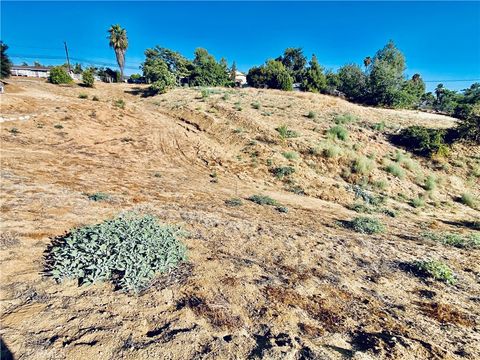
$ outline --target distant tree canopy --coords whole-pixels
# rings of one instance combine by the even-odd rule
[[[155,48],[149,49],[145,51],[146,62],[150,62],[156,59],[160,59],[167,65],[168,71],[174,75],[176,83],[180,84],[182,78],[188,78],[189,75],[192,68],[192,63],[181,54],[172,50],[163,47],[157,46]]]
[[[284,54],[276,59],[274,60],[281,62],[287,70],[295,83],[302,83],[305,73],[305,67],[307,63],[307,60],[303,53],[303,50],[300,48],[287,48],[284,52]]]
[[[6,53],[7,49],[8,51],[8,46],[2,42],[0,40],[0,65],[1,69],[0,78],[7,78],[10,76],[12,63],[11,62],[8,55]]]
[[[174,73],[170,71],[168,66],[166,62],[160,57],[156,56],[149,56],[145,61],[142,66],[144,76],[147,82],[151,84],[150,89],[154,94],[160,93],[164,93],[175,85],[176,78]]]
[[[247,75],[247,81],[250,86],[259,88],[266,87],[274,89],[287,90],[292,90],[293,83],[293,79],[289,72],[282,62],[275,60],[268,60],[265,64],[259,67],[255,67],[250,69]]]
[[[310,62],[310,66],[306,70],[302,80],[302,89],[306,91],[315,92],[324,92],[327,88],[327,80],[325,74],[323,73],[323,69],[320,65],[314,53]]]
[[[229,74],[227,64],[225,59],[223,59],[219,62],[216,61],[214,57],[202,48],[195,49],[195,56],[189,78],[190,85],[197,86],[226,86],[229,82]]]

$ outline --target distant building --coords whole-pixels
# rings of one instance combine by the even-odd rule
[[[236,71],[235,78],[235,86],[240,87],[246,86],[247,82],[246,74],[243,73],[239,71]]]
[[[11,69],[11,75],[14,76],[30,77],[41,78],[48,78],[50,71],[51,67],[41,67],[17,65],[13,65]]]

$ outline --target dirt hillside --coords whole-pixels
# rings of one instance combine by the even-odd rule
[[[411,124],[445,128],[455,126],[455,119],[413,111],[401,111],[362,107],[337,98],[317,94],[248,89],[179,89],[154,97],[144,97],[143,86],[123,84],[97,84],[95,89],[52,85],[39,80],[13,79],[1,96],[1,216],[0,255],[1,259],[0,318],[2,341],[15,359],[339,359],[480,359],[480,249],[456,247],[433,240],[431,234],[454,233],[467,237],[479,235],[480,211],[459,201],[462,194],[480,198],[480,147],[455,144],[448,158],[423,159],[392,145],[388,136]],[[79,287],[74,281],[58,284],[44,274],[44,253],[53,238],[81,225],[95,224],[126,211],[154,214],[164,223],[179,224],[187,231],[188,262],[172,273],[157,277],[152,287],[137,297],[117,290],[105,283]],[[442,261],[454,271],[457,282],[453,285],[416,274],[410,266],[414,261],[428,258]],[[344,224],[360,215],[378,219],[385,227],[385,232],[371,235],[355,232]],[[269,195],[283,207],[261,206],[247,199],[253,195]],[[336,121],[347,131],[344,141],[329,134]],[[88,194],[108,193],[109,201],[91,201]],[[224,201],[241,198],[241,206],[229,206]],[[426,191],[428,177],[435,179],[435,187]],[[398,169],[397,175],[386,169],[391,165]],[[368,205],[374,198],[380,205]]]

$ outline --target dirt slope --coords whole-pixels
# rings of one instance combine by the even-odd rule
[[[339,359],[343,358],[472,359],[480,358],[480,250],[455,248],[435,242],[422,235],[427,231],[471,234],[477,231],[470,225],[480,218],[479,212],[456,201],[463,192],[479,197],[480,148],[455,145],[449,159],[427,160],[408,155],[388,142],[388,135],[412,124],[446,128],[455,125],[453,118],[416,112],[366,108],[323,95],[247,89],[243,90],[213,89],[205,97],[196,89],[178,89],[157,97],[142,97],[142,87],[124,84],[97,84],[97,88],[61,87],[33,80],[15,79],[1,96],[1,288],[1,338],[16,359]],[[51,239],[78,225],[93,224],[128,210],[156,214],[163,222],[181,224],[188,232],[189,262],[174,273],[159,277],[148,291],[137,297],[114,291],[108,283],[79,288],[74,282],[58,284],[43,275],[43,254]],[[340,224],[360,214],[348,208],[360,201],[355,195],[361,188],[369,195],[384,198],[382,207],[389,211],[372,213],[388,227],[385,233],[373,235],[355,233]],[[428,257],[444,261],[454,270],[459,282],[453,285],[414,276],[405,264]],[[344,125],[349,135],[345,141],[327,139],[336,114],[351,114],[355,120]],[[253,194],[267,194],[288,208],[287,214],[245,200]],[[360,157],[371,160],[373,168],[361,176],[351,166]],[[396,150],[401,152],[402,179],[384,170],[398,156]],[[281,180],[272,175],[273,168],[288,166],[296,171]],[[113,198],[106,202],[93,202],[85,194],[108,193]],[[284,124],[298,136],[283,140],[276,129]],[[425,195],[424,184],[427,175],[436,177],[436,189]],[[243,206],[229,208],[224,201],[234,197],[243,198]],[[424,196],[425,205],[414,209],[411,200]],[[339,153],[332,157],[324,156],[327,148],[336,147]]]

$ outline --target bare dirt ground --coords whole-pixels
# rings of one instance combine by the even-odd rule
[[[243,90],[213,89],[203,98],[199,89],[179,89],[154,97],[142,97],[142,86],[122,84],[97,84],[95,89],[57,86],[34,80],[14,79],[1,96],[1,222],[0,255],[2,260],[0,296],[1,339],[16,359],[346,359],[480,359],[480,249],[460,249],[435,242],[422,235],[425,231],[450,231],[465,234],[476,232],[468,224],[480,219],[479,212],[456,201],[464,191],[479,197],[480,148],[456,145],[448,159],[427,160],[412,156],[404,165],[405,176],[401,179],[385,172],[385,165],[398,149],[388,141],[388,134],[412,124],[446,128],[455,125],[453,118],[411,111],[398,111],[363,107],[323,95],[248,89]],[[136,296],[114,291],[108,283],[79,288],[75,282],[56,283],[43,275],[43,255],[52,238],[80,225],[97,223],[129,210],[154,214],[163,222],[182,225],[187,231],[188,263],[169,275],[160,276],[144,294]],[[363,183],[372,194],[385,196],[385,207],[396,213],[395,218],[382,213],[372,215],[386,224],[387,232],[375,235],[358,234],[340,225],[358,215],[347,207],[356,202],[353,184],[362,180],[349,171],[353,159],[363,154],[376,164]],[[404,264],[427,257],[445,261],[454,271],[458,280],[455,286],[415,276]],[[326,132],[333,124],[334,115],[345,113],[355,115],[358,120],[346,125],[350,137],[345,141],[327,140]],[[431,173],[439,180],[436,189],[428,195],[424,207],[412,208],[410,200],[424,193],[422,180]],[[245,200],[253,194],[269,195],[290,209],[287,214]],[[297,171],[287,179],[277,179],[270,173],[272,167],[290,165]],[[283,124],[299,134],[293,139],[280,139],[276,129]],[[100,192],[111,194],[111,201],[94,202],[85,195]],[[322,155],[322,148],[334,145],[342,151],[332,159]],[[243,206],[229,207],[224,203],[233,197],[243,198]],[[287,159],[281,152],[296,152],[296,158]],[[121,98],[126,103],[123,109],[115,102]],[[367,184],[385,183],[380,189]],[[385,130],[374,127],[383,121]]]

